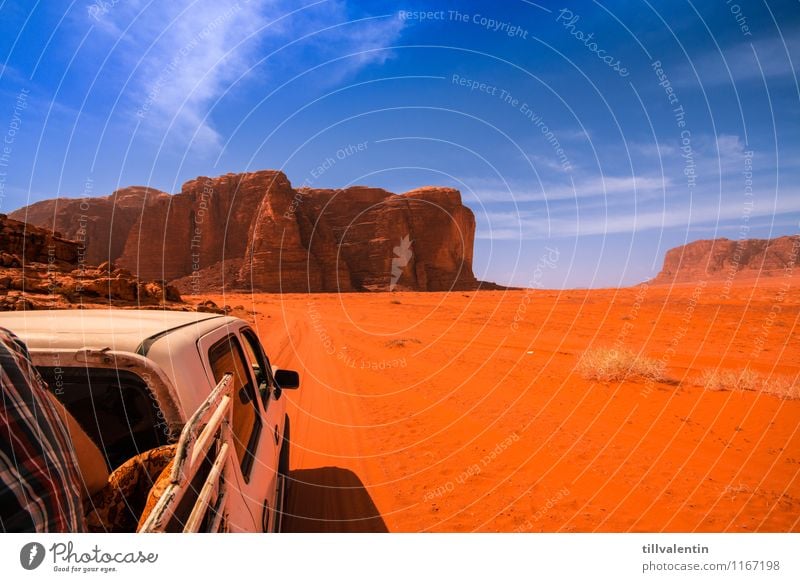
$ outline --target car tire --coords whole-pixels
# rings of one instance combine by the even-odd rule
[[[279,485],[278,500],[279,505],[276,509],[279,516],[279,526],[276,531],[282,531],[287,503],[290,487],[289,473],[290,459],[290,447],[291,443],[290,436],[290,422],[288,416],[285,419],[278,469],[278,481]]]

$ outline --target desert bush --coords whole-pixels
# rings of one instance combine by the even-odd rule
[[[756,390],[758,385],[759,375],[748,369],[738,371],[730,370],[705,369],[701,374],[699,380],[699,384],[708,390],[717,391],[750,390]]]
[[[394,339],[389,341],[385,343],[386,347],[396,348],[399,347],[404,347],[408,344],[412,343],[417,344],[421,344],[420,340],[416,338],[402,338],[398,339]]]
[[[637,354],[630,349],[596,348],[585,351],[578,363],[577,370],[585,379],[604,381],[619,381],[631,377],[639,377],[656,381],[663,381],[667,379],[663,362]]]
[[[756,391],[776,396],[783,399],[800,399],[800,384],[797,380],[790,377],[778,375],[767,375],[759,373],[748,368],[740,370],[726,370],[708,369],[703,371],[696,383],[706,389],[714,391]]]

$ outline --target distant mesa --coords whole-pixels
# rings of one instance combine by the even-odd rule
[[[401,290],[428,291],[464,290],[499,287],[477,281],[472,270],[475,219],[471,210],[463,205],[458,189],[427,186],[398,195],[379,188],[355,186],[339,190],[293,188],[283,172],[267,170],[209,178],[199,177],[184,184],[180,193],[172,195],[145,187],[122,188],[109,196],[80,199],[59,198],[42,201],[13,212],[10,216],[82,243],[89,263],[111,262],[144,278],[171,281],[184,293],[202,293],[224,289],[272,292],[333,292]],[[400,255],[395,251],[405,239]]]
[[[2,250],[24,261],[45,263],[47,247],[65,269],[79,261],[88,265],[111,264],[142,279],[169,282],[179,293],[194,294],[235,290],[294,293],[376,291],[440,291],[508,288],[477,280],[472,271],[475,219],[457,189],[427,186],[398,195],[379,188],[357,186],[341,189],[294,188],[281,171],[266,170],[215,177],[199,177],[184,184],[180,193],[172,195],[143,185],[123,188],[107,196],[77,199],[59,198],[41,201],[12,212],[4,225],[6,239]],[[786,236],[773,239],[720,239],[696,241],[667,251],[661,271],[650,284],[688,283],[703,280],[739,280],[781,275],[798,261],[800,236]],[[35,225],[26,238],[20,226],[11,219]]]
[[[661,284],[731,279],[741,280],[765,277],[783,276],[798,264],[800,248],[800,236],[784,236],[772,239],[752,239],[732,240],[725,238],[697,241],[671,249],[666,253],[662,270],[651,282]]]

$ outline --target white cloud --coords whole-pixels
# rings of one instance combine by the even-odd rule
[[[675,146],[661,142],[649,142],[645,143],[633,142],[628,142],[628,147],[631,152],[635,154],[637,153],[643,156],[661,158],[675,155],[679,152]]]
[[[186,140],[193,138],[195,143],[201,146],[216,145],[220,139],[216,131],[205,119],[210,103],[228,88],[228,84],[252,64],[256,42],[239,43],[268,23],[269,16],[261,4],[254,2],[238,2],[230,4],[208,0],[183,0],[176,2],[148,2],[144,0],[131,0],[113,5],[104,13],[88,16],[89,20],[113,39],[121,39],[120,48],[125,65],[131,72],[128,97],[132,111],[141,122],[143,129],[156,131],[160,135],[168,130]]]
[[[702,225],[712,225],[717,222],[741,220],[746,210],[740,200],[719,206],[705,202],[692,205],[672,203],[669,208],[622,212],[608,208],[608,216],[596,213],[580,215],[580,220],[553,213],[548,217],[544,209],[515,212],[489,212],[478,215],[479,227],[476,236],[480,239],[538,239],[625,233],[646,230],[684,227],[693,230]],[[787,193],[782,193],[777,200],[766,200],[762,203],[757,203],[747,215],[751,218],[777,216],[800,212],[800,190]]]
[[[363,20],[350,25],[339,27],[326,32],[326,34],[314,39],[313,43],[323,57],[331,58],[353,54],[338,64],[338,70],[332,73],[328,70],[325,81],[331,84],[370,64],[382,64],[393,55],[392,51],[383,49],[391,45],[399,36],[405,25],[405,21],[392,17],[386,18]],[[343,22],[347,20],[346,11],[343,2],[334,2],[324,5],[331,11],[326,15],[329,22]]]
[[[567,167],[559,161],[557,159],[533,154],[528,155],[529,159],[537,169],[543,167],[556,172],[568,174],[575,170],[575,166],[570,163]]]
[[[5,83],[10,83],[25,86],[29,85],[31,82],[30,78],[11,66],[0,63],[0,75]]]
[[[657,176],[642,176],[637,178],[630,176],[601,176],[584,179],[574,184],[574,190],[572,184],[544,185],[539,188],[534,188],[529,184],[521,184],[515,183],[507,185],[494,181],[469,180],[468,184],[472,187],[473,192],[463,191],[464,198],[482,203],[503,202],[540,202],[583,198],[608,195],[615,196],[622,194],[627,194],[640,196],[662,191],[671,185],[670,178]]]
[[[143,130],[155,132],[160,138],[166,130],[183,141],[193,139],[195,145],[216,147],[221,143],[220,136],[208,116],[211,106],[221,96],[266,53],[305,35],[312,35],[302,44],[303,53],[313,64],[356,51],[370,51],[346,60],[325,75],[327,79],[344,77],[371,63],[388,58],[388,52],[375,50],[395,40],[403,24],[395,19],[380,19],[351,22],[345,2],[331,1],[305,10],[288,1],[260,2],[246,0],[230,3],[213,0],[182,0],[171,2],[151,2],[147,0],[130,0],[113,5],[101,14],[87,16],[89,21],[112,40],[121,39],[120,47],[126,67],[132,70],[128,98],[132,111],[141,122]],[[280,67],[280,54],[266,63],[275,70]],[[308,62],[296,63],[292,65],[312,66]]]
[[[592,141],[592,135],[588,129],[584,130],[570,129],[563,129],[561,130],[554,130],[555,135],[561,140]]]
[[[719,158],[722,162],[723,168],[727,167],[729,163],[735,162],[738,169],[742,167],[746,146],[740,137],[741,136],[721,133],[716,136],[704,134],[694,136],[695,154],[697,158],[702,157],[705,161],[714,162]],[[655,142],[629,142],[628,147],[631,152],[646,157],[660,159],[662,164],[667,165],[679,162],[682,170],[683,163],[677,140],[675,143]]]
[[[716,137],[716,148],[712,151],[706,152],[707,156],[719,161],[719,165],[725,170],[741,170],[744,163],[745,149],[745,145],[741,140],[738,135],[729,135],[721,134]]]
[[[728,47],[723,47],[721,52],[715,48],[694,58],[692,62],[697,74],[690,65],[685,65],[676,77],[676,85],[696,85],[699,79],[704,86],[735,83],[796,74],[791,63],[797,66],[800,61],[800,44],[797,40],[798,29],[784,31],[785,44],[777,35],[751,42],[747,41]]]

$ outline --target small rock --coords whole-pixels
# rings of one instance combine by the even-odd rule
[[[224,310],[217,306],[214,302],[210,300],[206,300],[196,305],[195,309],[199,312],[211,313],[224,314]]]
[[[179,302],[183,301],[179,291],[175,286],[171,285],[166,285],[164,289],[164,296],[167,301]]]
[[[131,277],[133,276],[131,272],[127,269],[123,268],[118,268],[113,270],[112,275],[118,278],[126,278]]]
[[[21,262],[17,256],[3,251],[0,255],[0,263],[3,267],[18,268],[21,266]]]
[[[17,311],[25,311],[33,309],[33,304],[28,300],[24,298],[20,298],[15,302],[14,309]]]

